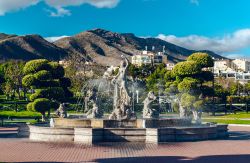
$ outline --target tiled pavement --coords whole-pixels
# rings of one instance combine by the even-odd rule
[[[148,162],[152,163],[157,162],[157,163],[164,162],[173,163],[171,162],[184,163],[196,162],[207,163],[205,162],[214,163],[229,163],[233,162],[240,163],[250,163],[250,127],[230,127],[231,135],[229,139],[225,140],[204,141],[198,142],[167,143],[158,145],[154,144],[132,143],[104,143],[96,145],[88,145],[68,143],[44,143],[32,142],[27,139],[8,139],[0,138],[0,162],[108,162]]]

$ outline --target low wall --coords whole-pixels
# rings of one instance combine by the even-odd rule
[[[228,132],[227,125],[212,125],[212,126],[192,127],[162,128],[147,128],[146,131],[146,142],[154,143],[163,142],[172,142],[187,141],[191,141],[208,140],[213,139],[224,138],[228,137]]]
[[[98,119],[74,119],[60,118],[56,118],[54,119],[55,125],[54,123],[55,127],[74,128],[161,128],[175,126],[187,126],[191,125],[191,119],[172,118],[168,119],[146,119],[126,120],[118,120]]]
[[[57,142],[61,141],[66,142],[78,142],[85,143],[108,142],[143,142],[150,143],[167,142],[190,141],[206,140],[213,139],[224,138],[228,136],[227,125],[213,125],[209,126],[207,125],[197,127],[176,127],[154,128],[54,128],[38,126],[29,126],[30,134],[30,139],[36,141],[48,141]]]
[[[29,127],[30,137],[29,135],[30,140],[38,141],[59,142],[70,142],[74,141],[74,128],[52,128],[48,127],[36,126],[29,125]]]

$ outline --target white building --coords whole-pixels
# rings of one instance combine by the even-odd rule
[[[232,64],[233,68],[237,71],[250,72],[250,62],[245,59],[234,59],[236,60],[232,60]]]
[[[163,58],[162,53],[157,53],[157,54],[152,52],[146,51],[142,51],[142,54],[132,56],[131,64],[132,62],[132,64],[137,66],[148,65],[153,64],[151,65],[158,64],[159,64],[163,62]]]

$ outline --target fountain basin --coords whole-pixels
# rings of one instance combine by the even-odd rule
[[[189,119],[174,118],[158,119],[146,119],[126,120],[118,120],[98,119],[70,119],[60,118],[56,118],[55,117],[54,122],[55,127],[72,128],[158,128],[176,126],[186,126],[191,125],[191,120]]]
[[[180,121],[175,119],[170,122],[170,119],[150,120],[146,120],[139,119],[135,120],[125,121],[101,120],[86,120],[88,123],[82,123],[82,124],[78,121],[77,125],[81,124],[83,126],[86,124],[88,124],[88,127],[69,127],[69,125],[66,127],[52,127],[37,125],[30,125],[30,139],[34,141],[62,142],[77,142],[90,144],[100,142],[140,142],[151,143],[168,142],[191,141],[206,140],[224,138],[228,137],[228,132],[227,125],[217,125],[208,123],[197,126],[194,126],[190,121],[190,124],[177,123],[177,126],[173,126],[173,123],[178,122],[186,122],[184,121]],[[116,127],[111,127],[112,124]],[[122,127],[125,123],[126,125]],[[157,124],[159,126],[157,129]],[[62,122],[66,123],[67,121]]]

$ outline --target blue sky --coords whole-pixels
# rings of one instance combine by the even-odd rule
[[[39,34],[45,37],[61,36],[65,35],[70,36],[88,29],[97,28],[102,28],[118,32],[127,32],[136,34],[138,36],[146,36],[157,37],[184,47],[191,49],[208,49],[227,56],[233,56],[250,57],[250,12],[249,8],[250,4],[250,0],[0,0],[0,32],[17,34],[21,35],[28,34]]]

